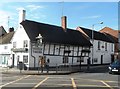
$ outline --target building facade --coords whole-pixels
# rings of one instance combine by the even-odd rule
[[[7,33],[1,36],[0,39],[0,66],[3,67],[9,67],[7,66],[11,67],[12,65],[11,52],[12,45],[11,42],[12,38],[14,34],[14,31]]]
[[[62,27],[46,24],[37,22],[26,20],[24,21],[23,21],[15,33],[12,40],[12,46],[13,44],[12,53],[12,58],[14,62],[14,64],[13,65],[17,67],[19,64],[19,62],[23,62],[27,68],[34,68],[39,67],[39,61],[41,56],[43,56],[45,60],[45,62],[48,58],[50,61],[50,66],[53,67],[57,65],[79,65],[81,59],[83,64],[87,64],[87,59],[89,58],[90,48],[92,45],[87,37],[83,34],[78,31],[71,29],[66,28],[66,32]],[[83,59],[84,57],[84,61]]]
[[[112,39],[106,35],[106,34],[91,30],[92,29],[89,29],[81,27],[77,27],[77,30],[81,32],[87,36],[90,40],[93,45],[91,49],[91,53],[90,56],[91,60],[91,64],[107,64],[111,63],[114,59],[114,47],[115,43],[114,45],[114,39]]]

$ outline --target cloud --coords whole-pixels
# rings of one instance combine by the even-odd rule
[[[21,10],[25,10],[25,8],[21,7],[19,7],[15,10],[19,10],[17,11]]]
[[[36,5],[27,5],[26,7],[30,9],[31,10],[35,10],[44,8],[44,6]]]
[[[38,13],[34,14],[30,14],[28,19],[31,19],[36,20],[34,19],[38,20],[42,19],[46,19],[47,16],[41,13],[38,14]]]
[[[101,17],[101,15],[96,15],[92,16],[84,17],[81,19],[96,19]]]

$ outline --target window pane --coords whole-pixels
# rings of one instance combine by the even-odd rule
[[[24,55],[23,57],[23,61],[24,63],[28,63],[28,55]]]

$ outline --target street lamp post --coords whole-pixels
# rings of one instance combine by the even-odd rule
[[[103,22],[101,22],[99,23],[93,24],[92,27],[92,44],[94,45],[94,26],[98,24],[103,24]],[[92,48],[92,63],[93,65],[94,53],[94,46]]]
[[[40,33],[36,38],[37,40],[37,47],[40,48],[38,47],[42,46],[43,41],[42,43],[43,38]],[[39,74],[39,69],[40,65],[39,67],[40,63],[39,65],[39,59],[38,62],[38,72]]]

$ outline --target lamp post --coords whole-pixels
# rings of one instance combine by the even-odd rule
[[[36,37],[37,41],[37,47],[40,48],[38,47],[42,46],[43,41],[42,43],[43,36],[42,38],[41,34],[40,34]],[[40,60],[38,60],[38,74],[40,69],[39,68],[40,63],[39,65],[39,62]],[[34,64],[35,66],[35,63]]]
[[[92,27],[92,44],[94,45],[94,26],[98,24],[103,24],[103,22],[101,22],[99,23],[93,24]],[[94,46],[92,48],[92,63],[93,65],[94,53]]]

